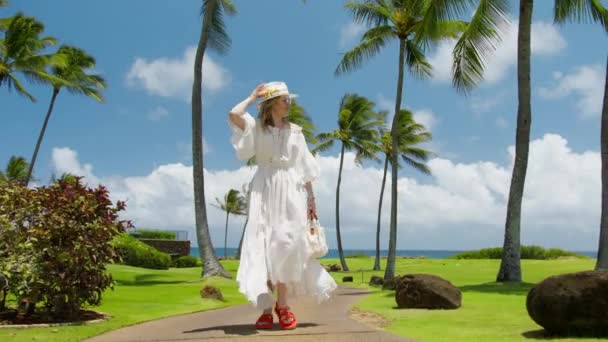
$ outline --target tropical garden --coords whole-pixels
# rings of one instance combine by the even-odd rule
[[[432,175],[427,162],[435,153],[427,145],[433,138],[428,128],[416,120],[407,104],[408,94],[404,86],[408,78],[428,79],[433,71],[427,55],[444,39],[458,40],[453,50],[452,86],[465,97],[484,79],[485,62],[501,42],[501,29],[509,20],[510,0],[362,0],[348,2],[343,6],[355,22],[365,24],[366,29],[359,43],[336,61],[335,76],[354,74],[394,41],[399,43],[395,53],[399,62],[389,80],[396,76],[394,110],[385,111],[363,94],[345,93],[335,107],[336,128],[318,133],[312,118],[296,102],[290,107],[289,120],[303,127],[305,138],[315,154],[338,148],[340,161],[335,192],[335,225],[338,260],[323,260],[324,264],[339,262],[340,272],[331,273],[340,284],[364,269],[381,280],[382,289],[363,282],[346,284],[370,289],[371,295],[356,305],[357,309],[379,313],[391,323],[385,328],[397,334],[431,340],[438,329],[451,328],[464,330],[455,340],[518,340],[521,332],[538,328],[527,316],[525,298],[534,285],[553,275],[589,270],[601,275],[608,270],[608,58],[600,126],[602,196],[597,259],[557,258],[568,254],[520,245],[522,205],[529,155],[532,116],[531,65],[531,25],[534,6],[552,6],[555,24],[595,23],[608,33],[608,9],[605,1],[591,0],[519,1],[517,48],[517,123],[515,131],[515,158],[510,182],[502,248],[481,251],[444,260],[401,260],[396,255],[398,236],[398,175],[411,172]],[[128,210],[125,202],[112,203],[103,184],[91,189],[78,175],[62,174],[43,185],[34,186],[37,156],[43,144],[55,104],[66,92],[103,102],[106,80],[95,71],[96,59],[79,47],[59,44],[59,39],[45,35],[42,21],[22,13],[0,19],[0,91],[24,97],[28,101],[38,101],[28,90],[30,83],[48,87],[51,99],[30,157],[12,156],[0,175],[0,313],[10,311],[14,321],[28,322],[28,317],[44,317],[44,322],[65,322],[83,319],[95,306],[119,316],[98,327],[67,327],[61,340],[77,340],[126,325],[164,316],[245,303],[234,281],[241,245],[234,260],[227,255],[228,223],[232,216],[246,216],[249,191],[246,184],[240,190],[227,188],[225,196],[210,204],[205,197],[203,138],[203,61],[209,49],[228,54],[231,43],[225,16],[237,16],[237,8],[231,0],[203,0],[200,7],[192,10],[201,12],[200,35],[194,60],[191,105],[192,170],[196,239],[200,254],[196,261],[179,264],[127,236],[133,224],[120,218],[120,213]],[[382,186],[378,191],[378,206],[373,259],[344,254],[339,217],[345,210],[340,201],[345,152],[355,153],[355,164],[376,162],[383,166]],[[395,294],[387,296],[385,291],[396,291],[403,273],[434,274],[450,281],[464,292],[463,296],[470,305],[453,314],[434,315],[430,312],[394,310]],[[106,290],[118,286],[130,287],[132,299],[154,298],[154,290],[175,293],[143,316],[133,314],[136,305],[123,295]],[[207,207],[213,206],[225,212],[223,258],[219,258],[210,236]],[[490,304],[496,300],[513,312],[504,325],[518,328],[518,334],[498,333],[480,328],[497,317]],[[202,301],[190,292],[170,291],[179,286],[199,290],[201,283],[186,283],[195,278],[224,290],[224,302]],[[139,275],[158,280],[159,288],[140,288]],[[385,194],[390,200],[390,222],[380,221]],[[52,340],[43,328],[18,335],[29,340],[37,335]],[[382,234],[388,235],[388,257],[380,257]],[[550,264],[538,264],[538,259],[552,259]],[[1,7],[14,4],[0,0]],[[246,163],[255,168],[255,158]],[[170,305],[179,299],[182,305]]]

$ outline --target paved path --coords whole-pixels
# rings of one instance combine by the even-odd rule
[[[280,330],[275,316],[275,328],[271,330],[256,330],[252,325],[261,313],[249,304],[173,317],[140,324],[120,329],[86,340],[88,342],[172,341],[284,341],[311,341],[352,342],[363,341],[367,342],[380,341],[413,341],[384,332],[349,318],[349,311],[352,305],[369,293],[365,290],[340,287],[332,299],[322,306],[310,305],[292,306],[298,321],[298,327],[294,330],[286,331]]]

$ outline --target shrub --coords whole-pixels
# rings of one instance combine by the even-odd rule
[[[586,258],[586,256],[581,255],[571,252],[556,248],[546,249],[540,246],[532,245],[530,246],[521,246],[521,259],[534,259],[539,260],[556,259],[560,257],[569,257]],[[503,248],[499,247],[494,248],[487,248],[474,251],[470,251],[459,253],[450,257],[453,259],[501,259]]]
[[[121,259],[121,263],[130,266],[154,269],[168,269],[171,265],[171,259],[169,255],[159,251],[153,247],[138,240],[126,233],[118,236],[114,239],[112,243]]]
[[[181,256],[175,260],[174,265],[175,267],[180,268],[196,267],[198,265],[198,261],[199,259],[193,256]]]
[[[362,259],[372,258],[370,256],[362,253],[355,253],[353,254],[345,255],[345,258]]]
[[[174,232],[155,230],[151,230],[139,229],[135,231],[135,232],[130,235],[132,235],[137,238],[146,239],[172,240],[176,240],[176,233]]]
[[[8,280],[10,292],[19,299],[26,299],[31,303],[42,303],[51,317],[70,318],[76,317],[84,304],[97,305],[101,300],[103,291],[112,285],[112,276],[106,272],[105,264],[118,258],[111,244],[112,239],[130,227],[130,222],[118,220],[118,213],[126,208],[124,202],[118,201],[115,206],[111,202],[107,189],[102,186],[92,189],[84,186],[79,178],[73,182],[59,181],[50,186],[30,189],[16,182],[0,185],[0,257],[0,271]]]

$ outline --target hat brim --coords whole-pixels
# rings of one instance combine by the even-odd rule
[[[299,95],[298,94],[294,94],[288,93],[290,94],[278,94],[271,97],[266,98],[261,100],[260,103],[282,96],[287,95],[291,98],[293,99],[299,97]]]

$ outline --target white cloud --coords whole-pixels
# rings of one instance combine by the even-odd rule
[[[399,230],[398,249],[462,249],[502,245],[506,208],[514,151],[513,145],[507,149],[504,166],[491,162],[458,163],[442,158],[434,158],[428,163],[434,175],[421,182],[413,177],[414,172],[410,167],[400,170],[398,213]],[[569,148],[566,140],[558,135],[548,134],[531,142],[529,163],[522,214],[522,243],[581,250],[594,250],[597,244],[600,208],[600,157],[598,152],[592,151],[577,153]],[[194,241],[194,223],[191,167],[180,164],[163,165],[144,176],[98,178],[92,174],[92,167],[81,165],[76,158],[76,153],[68,149],[60,149],[65,158],[53,158],[56,169],[75,173],[82,172],[91,183],[100,181],[109,187],[113,199],[126,199],[128,207],[125,218],[133,219],[138,226],[155,228],[186,229]],[[346,153],[341,190],[341,229],[345,248],[371,248],[375,233],[378,199],[382,175],[381,165],[362,168],[355,166],[353,153]],[[323,176],[314,184],[321,221],[327,228],[330,247],[335,246],[335,190],[339,160],[337,156],[318,156]],[[208,205],[231,188],[239,189],[253,176],[254,168],[242,167],[236,170],[205,171],[206,196]],[[208,206],[210,228],[216,247],[223,241],[224,215],[215,208]],[[390,212],[390,174],[386,186],[382,218],[383,247],[385,246]],[[229,246],[237,245],[244,220],[236,218],[230,226]]]
[[[163,57],[149,61],[143,58],[137,58],[126,76],[127,84],[132,87],[144,88],[151,95],[156,95],[164,97],[176,98],[189,101],[191,97],[191,90],[193,79],[193,69],[196,47],[188,47],[181,58],[175,58],[175,59]],[[204,89],[214,92],[222,89],[229,85],[231,81],[231,74],[223,67],[215,62],[210,56],[206,55],[203,61],[203,85]]]
[[[517,43],[518,21],[514,20],[504,28],[502,41],[497,44],[497,49],[487,62],[483,81],[492,84],[503,80],[512,67],[516,65],[517,59]],[[531,31],[532,56],[549,56],[554,55],[564,50],[567,44],[565,40],[554,25],[543,22],[534,22]],[[455,40],[447,40],[438,45],[434,55],[430,56],[429,61],[433,67],[433,79],[442,82],[451,82],[452,52],[456,42]]]
[[[159,121],[165,117],[167,117],[169,113],[164,107],[160,106],[158,106],[150,111],[147,116],[148,119],[152,121]]]
[[[574,94],[579,98],[576,104],[576,109],[580,112],[583,117],[597,117],[601,111],[604,86],[605,81],[603,77],[605,70],[599,65],[588,65],[577,67],[570,73],[565,75],[561,72],[557,71],[553,73],[555,84],[550,87],[544,87],[540,88],[539,94],[546,99],[553,99],[565,97]]]
[[[353,22],[349,22],[349,23],[343,26],[340,30],[340,47],[345,48],[349,46],[356,39],[362,34],[365,29],[365,25]]]
[[[422,110],[417,110],[413,112],[415,121],[425,126],[428,131],[432,131],[432,129],[438,122],[438,120],[435,115],[431,110],[425,109],[420,109]]]

